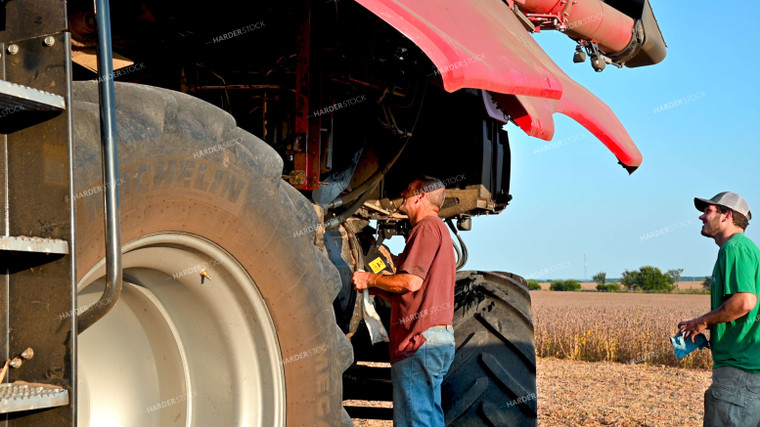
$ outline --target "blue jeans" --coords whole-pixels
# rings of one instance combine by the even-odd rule
[[[454,333],[452,327],[431,327],[422,334],[427,341],[411,356],[392,364],[391,369],[393,388],[393,403],[394,427],[442,427],[444,423],[444,417],[441,405],[441,386],[444,376],[448,371],[454,359],[455,346]]]
[[[754,374],[732,367],[719,367],[713,369],[712,377],[713,381],[711,385],[705,393],[704,403],[705,407],[704,426],[737,427],[751,427],[760,426],[760,374]]]

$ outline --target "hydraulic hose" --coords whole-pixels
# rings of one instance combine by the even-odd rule
[[[370,188],[352,205],[348,209],[337,216],[326,221],[324,225],[325,229],[331,229],[336,227],[343,223],[362,207],[362,206],[369,197],[374,189],[379,183],[379,180],[377,180],[374,186]]]
[[[452,240],[452,245],[456,253],[457,265],[458,265],[459,260],[462,259],[462,253],[458,245]],[[457,270],[459,269],[458,267]]]
[[[453,223],[450,217],[445,220],[447,224],[452,231],[459,242],[459,246],[461,247],[461,255],[457,261],[456,270],[459,271],[464,267],[468,260],[468,251],[463,239],[461,237]],[[453,240],[451,244],[454,244]],[[457,250],[458,254],[460,252]]]

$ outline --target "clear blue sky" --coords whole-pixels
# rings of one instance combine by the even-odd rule
[[[631,177],[620,167],[611,152],[587,130],[566,116],[555,114],[556,131],[553,142],[566,141],[562,146],[543,152],[533,152],[550,143],[526,136],[517,126],[509,125],[512,159],[511,203],[501,215],[474,218],[472,231],[463,234],[471,254],[466,269],[501,270],[537,278],[584,279],[584,257],[586,253],[588,278],[601,270],[609,277],[619,277],[623,270],[652,265],[661,269],[684,268],[683,275],[704,276],[711,274],[718,248],[711,239],[700,236],[699,212],[693,207],[693,196],[709,198],[721,191],[735,191],[744,196],[758,216],[747,229],[747,236],[760,244],[760,141],[755,124],[760,122],[760,78],[760,61],[755,53],[760,37],[753,25],[739,23],[735,14],[685,2],[650,0],[669,48],[665,61],[651,67],[618,69],[610,66],[600,74],[593,71],[589,63],[573,64],[574,42],[562,34],[547,31],[534,37],[565,72],[589,89],[612,108],[643,154],[643,164]],[[745,0],[730,3],[731,11],[753,10],[756,3]],[[698,99],[655,113],[658,106],[690,96]]]

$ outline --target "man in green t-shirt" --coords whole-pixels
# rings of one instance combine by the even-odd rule
[[[705,404],[704,426],[760,426],[760,323],[758,297],[760,293],[760,250],[744,233],[751,215],[748,203],[738,193],[722,192],[708,200],[695,197],[694,202],[697,209],[704,213],[698,218],[703,222],[701,234],[714,240],[720,248],[717,260],[712,273],[711,290],[711,311],[697,318],[678,323],[679,331],[685,333],[685,338],[694,341],[695,336],[709,327],[713,362],[712,384],[705,393]]]

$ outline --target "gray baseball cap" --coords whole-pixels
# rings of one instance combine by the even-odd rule
[[[748,202],[738,194],[733,192],[722,192],[708,200],[700,198],[694,198],[695,207],[700,211],[704,211],[707,205],[720,205],[731,209],[744,215],[748,220],[752,218]]]

